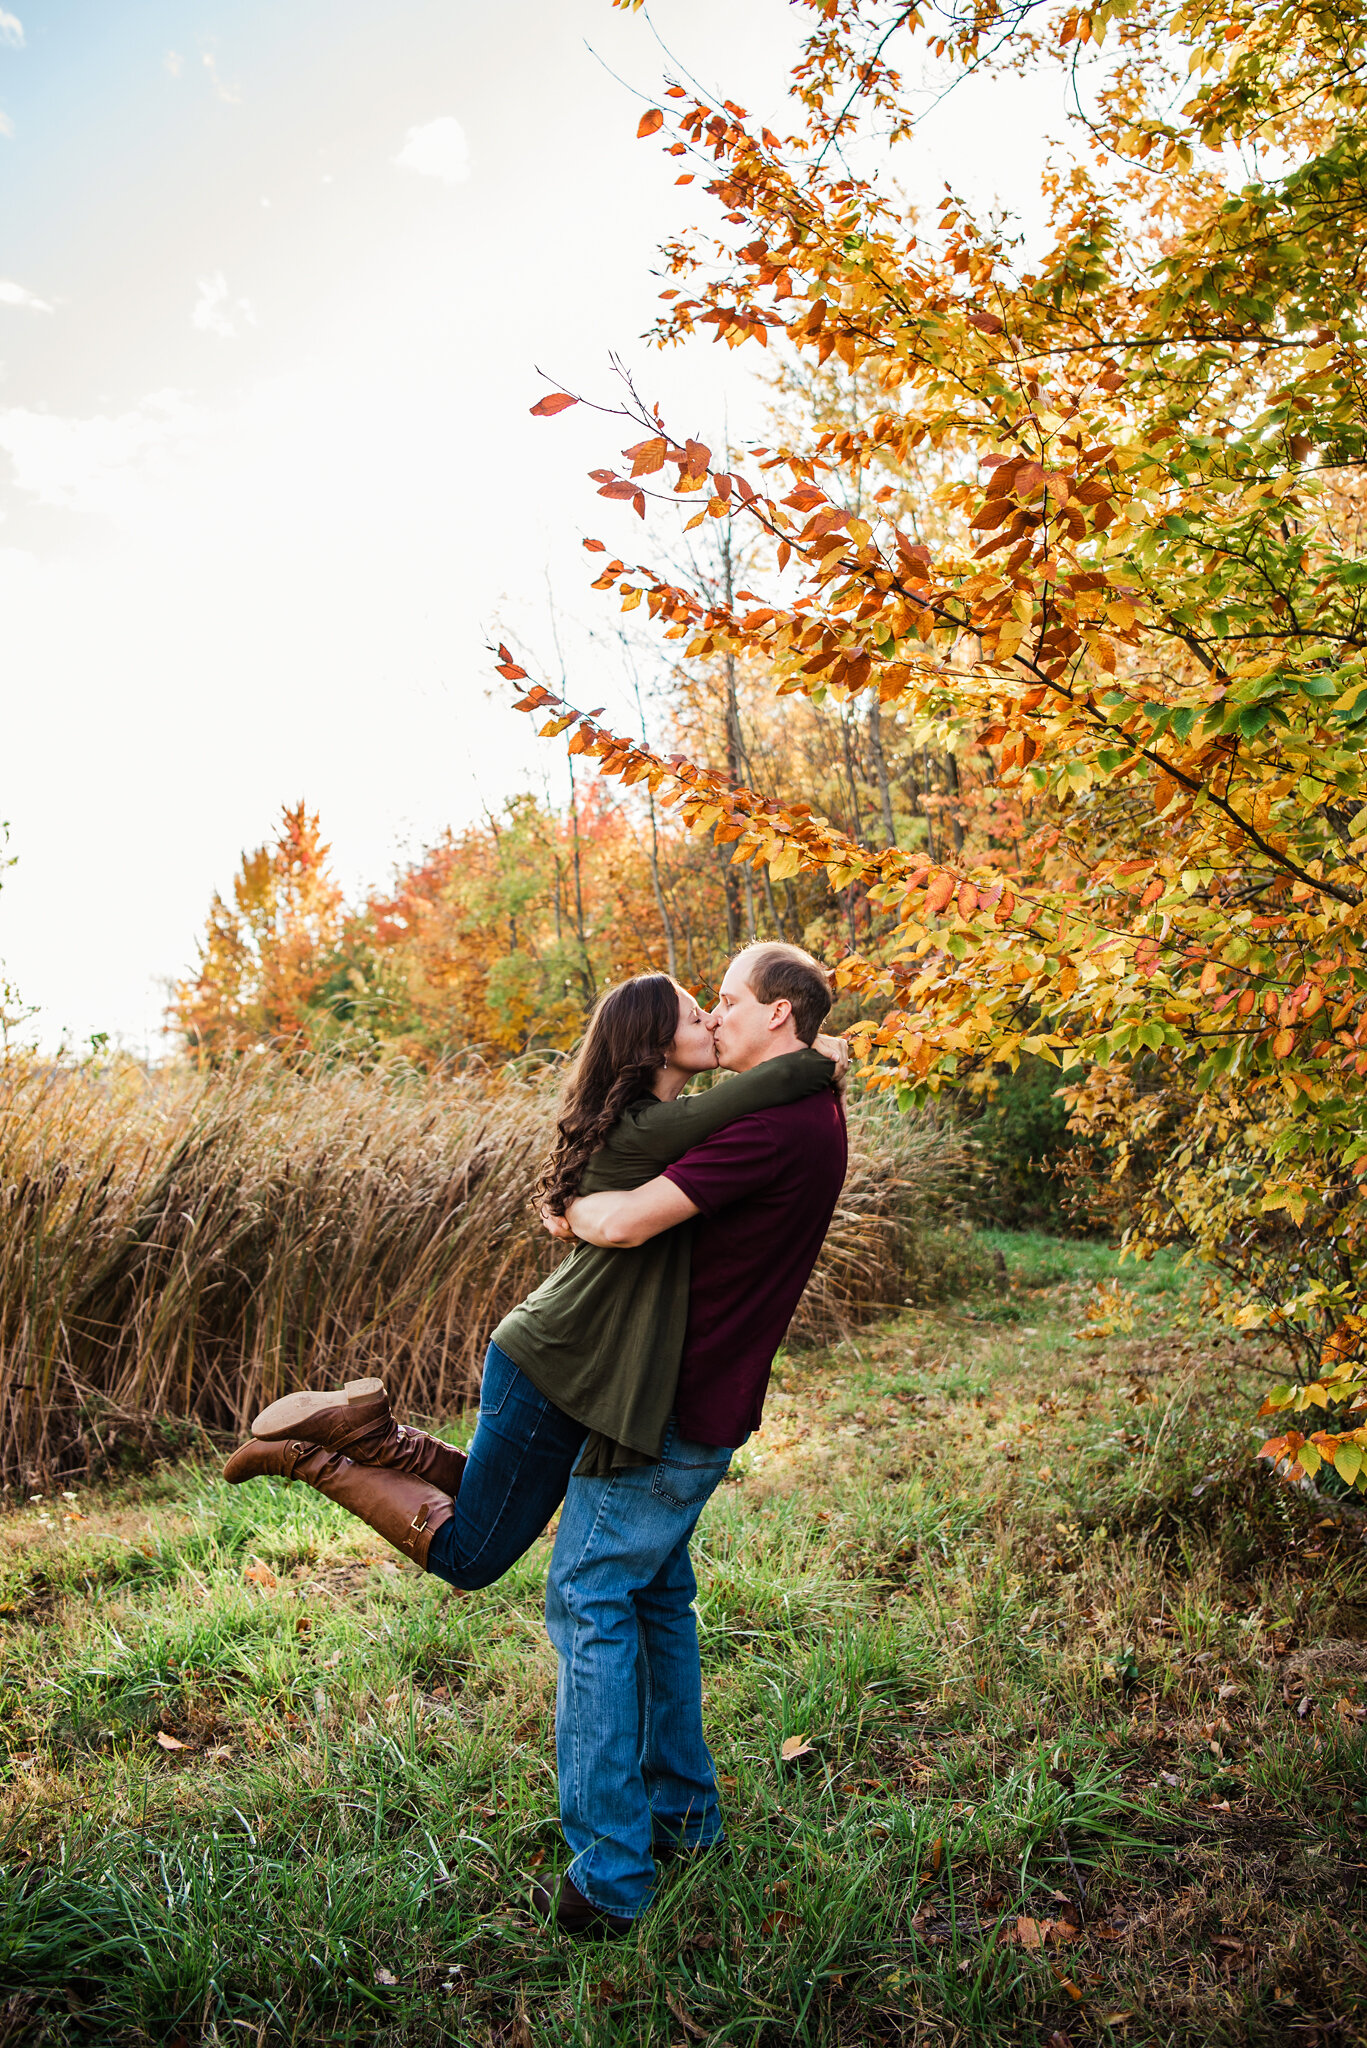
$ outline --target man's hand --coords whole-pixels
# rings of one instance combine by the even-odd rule
[[[677,1224],[698,1215],[698,1209],[671,1180],[661,1175],[635,1190],[620,1192],[607,1191],[579,1198],[570,1203],[567,1214],[573,1236],[602,1248],[636,1247]]]
[[[847,1040],[822,1033],[814,1041],[813,1049],[832,1061],[836,1066],[835,1083],[843,1097],[850,1055]]]
[[[565,1241],[572,1240],[575,1234],[566,1216],[557,1215],[543,1204],[540,1211],[542,1221],[549,1234],[555,1239]]]

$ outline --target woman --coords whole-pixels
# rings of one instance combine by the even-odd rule
[[[572,1468],[599,1473],[656,1459],[673,1405],[685,1321],[691,1226],[681,1226],[632,1249],[607,1249],[577,1243],[567,1260],[496,1328],[485,1359],[478,1424],[468,1457],[426,1434],[395,1423],[381,1381],[360,1379],[337,1393],[304,1392],[284,1397],[255,1418],[251,1440],[229,1458],[224,1476],[232,1484],[263,1475],[303,1480],[347,1508],[420,1565],[467,1591],[494,1582],[531,1545],[562,1501]],[[740,1116],[812,1095],[835,1082],[844,1047],[831,1038],[731,1077],[698,1096],[679,1099],[690,1078],[715,1066],[714,1029],[688,993],[665,974],[639,975],[605,993],[596,1007],[563,1093],[555,1143],[537,1186],[544,1212],[559,1218],[577,1194],[640,1187],[690,1148]]]

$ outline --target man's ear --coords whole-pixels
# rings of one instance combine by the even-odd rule
[[[792,1003],[786,999],[778,999],[772,1007],[771,1014],[767,1028],[774,1030],[781,1029],[790,1019],[792,1015]]]

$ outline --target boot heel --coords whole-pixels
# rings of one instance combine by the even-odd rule
[[[368,1377],[351,1381],[345,1384],[342,1393],[347,1402],[359,1401],[385,1392],[384,1383],[380,1378]]]

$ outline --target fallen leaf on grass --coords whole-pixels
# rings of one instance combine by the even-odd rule
[[[184,1750],[188,1747],[186,1743],[158,1729],[155,1740],[166,1751],[179,1751]]]
[[[255,1584],[267,1590],[274,1590],[279,1586],[276,1574],[261,1560],[253,1558],[245,1569],[244,1578],[247,1583]]]
[[[374,1982],[381,1986],[394,1986],[398,1981],[397,1977],[385,1967],[376,1967],[374,1974]]]
[[[701,2040],[706,2038],[707,2030],[696,2023],[691,2017],[684,2006],[680,1997],[672,1991],[666,1990],[666,2001],[671,2012],[692,2038]],[[694,1946],[701,1945],[695,1941]]]
[[[942,1865],[944,1846],[944,1837],[936,1837],[931,1849],[931,1868],[933,1872],[938,1873]]]
[[[791,1735],[783,1740],[780,1750],[781,1760],[789,1762],[812,1753],[812,1746],[805,1735]]]
[[[796,1929],[799,1924],[798,1915],[785,1911],[777,1911],[763,1918],[759,1931],[767,1938],[775,1934],[783,1934]]]
[[[1022,1915],[1017,1917],[1014,1933],[1008,1928],[1003,1930],[1001,1939],[1008,1944],[1014,1941],[1029,1950],[1039,1950],[1047,1944],[1058,1944],[1080,1938],[1083,1931],[1081,1919],[1076,1907],[1069,1903],[1060,1917],[1040,1920],[1032,1916]]]

